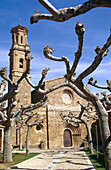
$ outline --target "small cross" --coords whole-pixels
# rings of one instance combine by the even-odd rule
[[[23,19],[19,18],[19,25],[21,25],[22,21],[21,20]]]

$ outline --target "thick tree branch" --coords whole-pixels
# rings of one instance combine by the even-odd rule
[[[59,14],[58,10],[47,0],[38,0],[51,14],[55,15]]]
[[[25,77],[25,78],[27,82],[28,82],[31,87],[36,88],[37,86],[32,83],[28,75]]]
[[[97,80],[93,81],[93,77],[91,77],[88,82],[88,84],[89,84],[97,88],[104,89],[106,89],[110,91],[111,93],[111,81],[107,80],[106,83],[107,81],[107,86],[102,86],[97,84]]]
[[[107,110],[108,106],[111,106],[111,101],[109,99],[108,95],[106,95],[106,92],[102,92],[101,95],[104,97],[100,99],[105,109]]]
[[[44,79],[45,79],[47,72],[51,69],[49,68],[47,69],[46,67],[42,72],[42,76],[40,81],[39,81],[38,85],[35,85],[33,84],[28,76],[28,74],[25,78],[26,80],[29,84],[29,85],[37,90],[41,87],[42,84]]]
[[[79,15],[83,14],[94,8],[99,7],[111,7],[111,3],[110,0],[91,0],[84,3],[80,5],[73,7],[65,8],[57,10],[54,6],[51,5],[48,0],[37,0],[53,15],[47,14],[42,14],[38,13],[38,12],[32,15],[30,19],[31,24],[36,23],[40,20],[50,20],[59,22],[63,22],[73,17],[75,17]]]
[[[5,112],[0,111],[0,119],[1,123],[4,123],[7,119],[5,114],[3,113]]]
[[[19,92],[19,90],[17,86],[15,85],[9,92],[0,97],[0,103],[7,100],[7,99],[11,98]]]
[[[26,77],[27,74],[29,74],[30,68],[30,60],[32,59],[31,55],[28,54],[26,57],[27,65],[27,69],[26,70],[22,75],[17,81],[16,83],[15,83],[8,78],[7,76],[6,67],[2,68],[0,72],[0,76],[4,79],[10,84],[11,84],[12,87],[9,92],[8,92],[0,97],[0,103],[6,100],[11,98],[19,92],[19,90],[18,86],[22,80]]]
[[[16,100],[12,102],[9,106],[7,111],[8,121],[10,121],[11,113],[13,108],[17,105],[19,101]]]
[[[86,109],[86,106],[83,106],[78,100],[78,105],[79,103],[81,107],[81,111],[78,117],[76,117],[80,120],[83,114]]]
[[[11,81],[12,80],[7,77],[7,72],[6,67],[3,67],[0,71],[0,76],[5,80],[12,85],[13,85],[13,82]]]
[[[0,86],[0,95],[4,95],[3,94],[6,89],[6,84],[5,80],[2,80]]]
[[[69,87],[73,90],[81,97],[87,100],[89,100],[89,98],[85,95],[72,83],[67,81],[64,83],[62,83],[53,87],[48,89],[49,90],[42,90],[40,87],[38,90],[38,85],[36,86],[35,84],[34,86],[32,82],[31,82],[29,77],[27,75],[26,79],[30,86],[34,88],[37,92],[43,95],[45,95],[53,91],[62,87],[66,87],[65,86]]]
[[[108,52],[108,48],[111,44],[111,34],[107,40],[106,44],[104,45],[102,49],[98,46],[97,47],[95,50],[95,51],[97,54],[97,55],[94,60],[92,64],[84,71],[78,76],[77,80],[79,80],[79,81],[83,79],[93,72],[95,69],[96,71],[97,66],[98,67],[102,60],[104,56],[106,56]]]
[[[110,2],[107,4],[103,4],[103,1],[99,2],[99,0],[91,0],[84,3],[80,5],[73,7],[65,8],[57,10],[46,0],[39,0],[39,1],[48,11],[52,13],[52,15],[45,14],[35,13],[30,19],[31,24],[38,22],[39,20],[43,20],[43,19],[55,21],[59,22],[63,22],[73,17],[75,17],[79,15],[87,12],[92,9],[96,7],[99,7],[104,5],[105,6],[111,7],[111,3]]]
[[[21,106],[21,109],[18,111],[17,112],[15,116],[16,117],[19,113],[22,114],[26,114],[24,113],[29,112],[42,106],[45,106],[47,104],[46,100],[47,102],[47,97],[44,97],[43,100],[42,100],[39,102],[38,103],[27,106]]]
[[[78,21],[75,28],[76,33],[78,36],[78,42],[79,40],[78,49],[76,53],[75,51],[75,59],[73,65],[71,69],[71,75],[73,75],[77,67],[79,60],[82,55],[83,49],[82,50],[84,38],[85,29],[84,24],[80,24]]]
[[[74,90],[79,96],[88,101],[89,101],[89,98],[80,90],[79,89],[77,86],[70,82],[68,82],[68,87],[72,88],[72,90]]]
[[[69,68],[70,70],[69,62],[68,58],[63,56],[64,57],[58,58],[51,55],[52,54],[54,50],[50,47],[49,46],[45,46],[44,49],[44,56],[49,59],[55,61],[61,61],[59,62],[64,61],[65,62],[67,74],[69,74]]]
[[[37,85],[36,90],[40,88],[42,84],[44,79],[45,79],[47,72],[51,69],[49,68],[47,69],[46,67],[42,72],[42,77],[38,84],[38,87]]]

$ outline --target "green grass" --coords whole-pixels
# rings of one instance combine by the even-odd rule
[[[93,165],[97,170],[105,170],[104,156],[103,152],[102,151],[98,151],[98,160],[97,157],[97,151],[94,151],[94,154],[90,154],[89,151],[86,151],[86,153]]]
[[[39,154],[40,153],[31,153],[28,155],[27,155],[24,153],[13,153],[12,156],[13,162],[11,163],[3,163],[3,154],[0,154],[0,170],[5,169],[19,163],[31,158]]]

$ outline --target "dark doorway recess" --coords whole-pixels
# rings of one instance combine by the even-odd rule
[[[72,145],[72,138],[71,131],[68,129],[67,128],[64,132],[64,147],[71,147]]]

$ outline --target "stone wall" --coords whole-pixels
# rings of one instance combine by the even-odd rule
[[[40,143],[45,141],[45,148],[51,148],[49,149],[60,148],[64,148],[65,138],[64,140],[65,135],[65,131],[69,131],[71,135],[71,147],[76,147],[81,146],[84,139],[86,138],[87,134],[86,128],[84,124],[80,124],[79,127],[73,127],[73,126],[63,122],[60,116],[60,113],[68,115],[67,114],[70,112],[72,112],[77,115],[79,114],[81,109],[79,104],[77,104],[77,101],[79,101],[83,104],[86,105],[87,103],[87,101],[86,101],[77,95],[73,90],[68,87],[62,87],[52,92],[47,95],[48,99],[48,104],[44,108],[40,108],[34,111],[34,112],[38,112],[40,114],[44,114],[46,118],[43,124],[42,125],[43,127],[39,130],[37,130],[36,126],[31,128],[30,132],[30,136],[29,141],[30,147],[39,147]],[[63,78],[64,77],[56,79],[47,81],[46,80],[44,88],[47,89],[56,85],[64,82],[66,80]],[[26,134],[27,129],[23,127],[22,131],[23,136],[22,137],[23,145],[25,148]],[[33,101],[34,101],[34,97],[39,97],[38,96],[35,91],[34,93],[33,97]],[[16,136],[12,138],[16,140]],[[90,124],[90,128],[92,123],[92,121]]]
[[[87,136],[87,132],[85,127],[86,126],[82,124],[77,128],[72,126],[68,126],[67,124],[63,122],[60,116],[60,113],[66,114],[66,115],[70,112],[72,112],[76,114],[76,115],[79,114],[80,110],[81,109],[79,104],[77,104],[77,101],[79,101],[86,106],[87,102],[76,94],[73,90],[68,87],[62,87],[52,92],[47,95],[48,99],[48,107],[47,105],[48,111],[48,124],[49,142],[49,148],[53,149],[54,148],[63,148],[64,146],[64,132],[67,128],[68,129],[71,131],[72,139],[72,147],[74,147],[81,146],[82,142],[83,139]],[[58,79],[50,80],[45,82],[45,89],[47,89],[61,83],[65,82],[65,80],[63,77]]]

